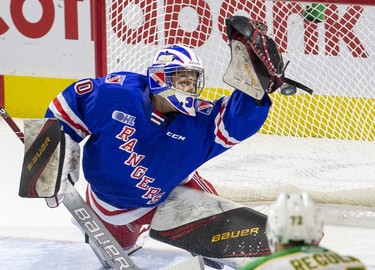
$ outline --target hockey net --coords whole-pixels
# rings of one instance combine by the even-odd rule
[[[319,203],[340,205],[345,214],[340,213],[343,219],[352,210],[360,208],[359,215],[374,217],[375,195],[375,92],[372,88],[375,84],[375,9],[370,0],[337,2],[326,0],[321,4],[309,4],[304,1],[254,1],[152,0],[100,0],[95,2],[96,31],[97,76],[113,71],[126,70],[144,74],[159,49],[164,46],[179,43],[191,46],[202,59],[206,68],[206,87],[202,97],[209,100],[230,94],[233,89],[221,81],[230,59],[230,52],[226,38],[225,18],[235,15],[244,15],[267,24],[269,35],[274,38],[283,54],[284,62],[291,61],[285,75],[316,90],[312,96],[301,92],[291,96],[283,96],[279,93],[272,94],[273,105],[269,117],[259,133],[201,167],[200,174],[211,181],[222,196],[240,202],[254,202],[273,201],[281,191],[307,190]]]

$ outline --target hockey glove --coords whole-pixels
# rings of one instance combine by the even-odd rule
[[[19,196],[29,198],[45,198],[46,202],[49,207],[57,207],[61,202],[66,191],[68,181],[72,182],[77,181],[79,176],[80,150],[78,143],[74,142],[61,128],[59,121],[56,119],[45,119],[28,119],[24,121],[25,137],[25,152],[20,183]]]
[[[232,58],[224,77],[224,82],[242,91],[259,100],[263,98],[264,92],[271,93],[280,88],[283,95],[290,95],[296,93],[296,87],[300,88],[308,93],[312,94],[313,90],[284,76],[284,72],[287,65],[284,65],[281,53],[280,53],[276,44],[273,39],[266,35],[268,29],[265,24],[252,20],[243,16],[233,16],[226,20],[227,34],[230,42]]]

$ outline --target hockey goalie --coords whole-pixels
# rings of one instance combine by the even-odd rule
[[[270,254],[265,233],[266,216],[251,209],[219,197],[214,188],[207,180],[201,178],[196,171],[200,166],[258,132],[266,119],[272,102],[268,95],[281,88],[284,94],[294,94],[297,87],[310,92],[310,89],[284,77],[285,65],[274,41],[266,35],[266,26],[242,16],[232,16],[226,23],[232,58],[223,79],[236,90],[228,97],[223,97],[212,103],[198,98],[204,87],[204,70],[202,62],[192,49],[180,44],[168,46],[158,52],[146,75],[125,71],[113,73],[97,78],[82,79],[70,85],[51,102],[45,116],[59,120],[68,144],[83,144],[82,166],[85,179],[88,183],[85,200],[120,246],[130,254],[143,246],[144,236],[149,234],[152,238],[186,250],[193,254],[205,257],[205,263],[220,270],[226,265],[236,268],[246,263],[253,258]],[[53,174],[55,181],[46,183],[43,178],[40,185],[36,184],[33,176],[33,185],[22,185],[23,193],[46,198],[49,206],[56,207],[64,198],[64,181],[76,181],[77,174],[66,173],[62,160],[46,167],[55,166],[60,173]],[[24,174],[21,183],[30,178],[30,174]],[[55,185],[55,188],[46,189],[43,185]],[[97,243],[89,241],[95,251]],[[106,258],[101,258],[105,267]]]

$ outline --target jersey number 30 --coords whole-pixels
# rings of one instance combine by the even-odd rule
[[[93,84],[91,80],[84,80],[77,82],[74,86],[75,92],[80,95],[82,95],[92,91],[93,89]]]

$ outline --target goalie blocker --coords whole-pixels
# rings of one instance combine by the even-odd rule
[[[25,152],[19,190],[19,196],[27,198],[47,198],[56,196],[60,188],[64,157],[65,155],[65,137],[63,136],[63,132],[57,119],[41,119],[39,120],[25,120],[24,123],[25,132],[29,135],[25,141]]]
[[[56,119],[29,119],[24,121],[25,137],[25,152],[21,176],[19,191],[19,196],[27,198],[45,198],[49,207],[56,207],[62,199],[64,193],[67,185],[67,181],[73,182],[78,181],[79,173],[80,153],[80,149],[78,144],[72,142],[71,138],[64,133],[58,120]]]
[[[298,88],[303,90],[312,95],[313,90],[306,86],[285,77],[284,73],[289,61],[285,66],[282,57],[274,40],[267,36],[267,26],[261,22],[257,22],[243,16],[233,16],[230,18],[226,19],[227,35],[229,39],[231,51],[231,60],[223,78],[224,82],[237,89],[244,92],[257,100],[261,100],[265,92],[272,93],[280,88],[282,95],[292,95],[296,93]]]

